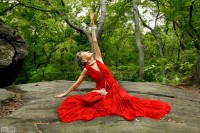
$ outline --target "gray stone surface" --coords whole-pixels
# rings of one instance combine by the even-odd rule
[[[181,132],[186,133],[199,133],[200,131],[199,122],[200,124],[200,98],[189,93],[183,90],[169,86],[159,84],[155,83],[124,82],[119,82],[122,87],[129,92],[129,94],[143,98],[152,99],[158,99],[170,103],[171,107],[171,112],[160,120],[155,120],[147,118],[136,118],[140,121],[132,120],[134,121],[127,121],[122,118],[118,116],[99,117],[87,122],[83,121],[78,121],[70,123],[61,123],[57,115],[57,108],[65,98],[60,98],[58,99],[54,98],[54,95],[59,94],[65,91],[68,87],[74,83],[73,81],[63,81],[59,81],[43,82],[25,84],[14,86],[10,86],[9,88],[21,90],[22,94],[23,102],[23,106],[8,116],[0,118],[0,127],[6,127],[10,128],[14,127],[17,133],[84,133],[141,133],[177,133]],[[72,95],[77,94],[82,95],[91,90],[96,85],[92,82],[84,81],[79,89],[69,94]]]
[[[13,57],[15,53],[14,48],[11,46],[13,45],[11,45],[4,40],[2,39],[0,39],[0,56],[1,54],[0,59],[0,68],[6,67],[7,66],[11,64],[12,62]]]

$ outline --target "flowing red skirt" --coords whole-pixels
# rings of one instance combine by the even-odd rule
[[[76,95],[71,96],[65,99],[62,103],[58,109],[58,114],[62,122],[72,122],[78,120],[83,120],[88,121],[93,119],[97,117],[101,117],[111,115],[117,115],[122,117],[127,120],[132,120],[137,117],[146,117],[155,119],[159,119],[158,120],[170,111],[170,106],[168,103],[157,100],[144,99],[129,95],[126,91],[116,84],[114,85],[113,85],[111,89],[107,90],[108,92],[107,96],[103,96],[95,92],[90,92],[82,96]]]

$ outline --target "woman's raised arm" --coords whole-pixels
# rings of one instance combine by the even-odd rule
[[[90,16],[91,20],[91,24],[92,38],[94,48],[96,56],[96,59],[102,62],[103,64],[103,61],[100,49],[98,45],[98,44],[95,31],[94,24],[94,14],[91,14]]]

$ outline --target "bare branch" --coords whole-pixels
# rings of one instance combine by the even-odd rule
[[[156,17],[154,25],[154,29],[157,25],[157,22],[159,18],[160,13],[160,9],[158,0],[156,0],[157,7],[158,11]]]
[[[156,40],[156,42],[158,46],[160,54],[160,55],[163,59],[164,55],[163,49],[161,45],[161,41],[155,29],[151,28],[150,26],[146,24],[145,19],[144,21],[140,14],[138,9],[137,12],[139,17],[142,22],[142,23],[144,26],[145,27],[149,29]]]
[[[190,28],[194,31],[198,38],[199,40],[200,38],[200,36],[197,31],[192,24],[192,20],[193,10],[193,6],[195,1],[193,0],[191,6],[190,5],[189,16],[189,24]]]
[[[142,22],[143,26],[144,24],[144,27],[148,28],[152,33],[153,29],[154,28],[152,28],[148,25],[147,25],[145,21],[141,16],[140,12],[138,10],[137,12],[139,17]]]
[[[186,47],[184,39],[179,36],[177,32],[176,23],[174,20],[172,20],[173,26],[174,31],[176,36],[177,36],[178,39],[180,44],[180,48],[183,50],[185,50],[185,46]]]
[[[45,54],[47,58],[46,61],[38,63],[39,64],[35,67],[38,69],[42,64],[43,66],[44,64],[45,68],[50,61],[51,57],[52,57],[54,52],[55,52],[60,48],[56,48],[56,44],[52,50],[51,49],[49,56],[46,52],[44,48],[43,51]]]
[[[89,41],[90,45],[92,45],[92,40],[91,36],[87,31],[82,28],[81,28],[76,25],[75,25],[70,21],[69,20],[60,10],[56,10],[56,11],[60,16],[64,18],[65,22],[72,28],[80,32],[85,34],[87,37]],[[53,7],[55,7],[53,3],[52,4],[50,0],[46,0],[50,6],[51,5]],[[64,3],[63,6],[65,6]]]
[[[68,25],[72,28],[86,35],[88,39],[91,46],[92,46],[92,39],[90,33],[85,30],[82,28],[72,23],[63,12],[59,10],[55,10],[56,13],[63,18]],[[102,37],[101,36],[103,30],[103,26],[105,21],[106,13],[106,4],[105,0],[100,0],[101,8],[101,15],[99,19],[99,22],[97,30],[97,38],[98,40]],[[26,3],[23,3],[19,0],[17,0],[18,3],[17,4],[10,7],[1,13],[2,14],[3,14],[8,11],[13,9],[15,7],[19,5],[23,6],[24,7],[45,12],[52,12],[53,10],[44,9],[39,7],[34,6],[25,4]],[[55,9],[55,7],[53,3],[49,0],[46,0],[46,1],[49,5]],[[66,6],[63,0],[60,0],[63,7],[65,7]]]
[[[28,5],[24,5],[26,4],[20,2],[19,5],[24,6],[24,7],[33,9],[45,12],[52,12],[52,10],[48,10],[41,8],[33,6]]]
[[[14,8],[20,4],[18,3],[14,5],[9,7],[2,12],[1,11],[0,16],[4,15],[7,11],[10,11]]]
[[[18,3],[12,6],[11,6],[3,11],[3,12],[0,13],[0,15],[4,15],[7,11],[10,11],[17,6],[20,5],[27,8],[31,8],[32,9],[41,11],[46,12],[52,12],[52,10],[42,9],[44,8],[36,7],[31,5],[27,5],[23,3],[18,0],[17,1]]]
[[[63,0],[61,0],[61,3],[64,8],[65,6],[65,4]]]
[[[104,23],[105,23],[106,15],[106,4],[105,0],[100,0],[101,11],[101,15],[99,19],[99,23],[97,29],[97,40],[99,41],[101,37],[103,29]]]

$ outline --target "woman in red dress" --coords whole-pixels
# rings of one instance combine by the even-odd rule
[[[58,98],[66,96],[72,91],[77,89],[86,76],[90,77],[96,82],[96,86],[94,90],[82,96],[76,95],[70,96],[65,99],[57,110],[59,117],[62,122],[70,122],[78,120],[83,120],[88,121],[93,119],[97,117],[101,117],[111,115],[117,115],[122,117],[127,120],[132,120],[137,117],[146,117],[155,119],[159,119],[170,111],[170,104],[156,100],[143,99],[133,96],[129,95],[117,82],[113,77],[111,73],[104,63],[102,59],[101,53],[97,41],[94,26],[94,15],[91,15],[91,22],[92,38],[96,57],[93,59],[93,53],[89,52],[82,51],[77,54],[77,62],[81,68],[82,71],[78,79],[65,93],[54,96]]]

